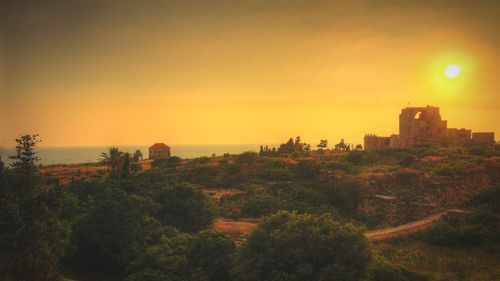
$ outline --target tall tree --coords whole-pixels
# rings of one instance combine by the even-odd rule
[[[109,147],[107,152],[103,152],[100,154],[101,160],[101,162],[107,165],[111,170],[111,174],[112,176],[116,176],[118,172],[121,168],[122,158],[123,152],[122,152],[117,148],[119,147]]]
[[[121,172],[121,177],[126,177],[129,175],[130,171],[130,158],[131,158],[129,153],[124,153],[122,157],[123,159],[122,163],[123,161]]]
[[[0,186],[0,242],[0,280],[60,280],[59,261],[68,242],[69,232],[69,227],[58,218],[62,211],[64,190],[57,188],[49,188],[41,183],[36,173],[35,162],[38,158],[35,151],[35,146],[38,141],[36,135],[26,135],[17,139],[16,154],[9,158],[14,159],[12,172],[8,171],[4,173]]]
[[[15,171],[21,174],[28,175],[33,175],[36,171],[36,162],[40,160],[40,159],[36,154],[35,148],[36,144],[40,142],[38,139],[38,134],[33,135],[23,135],[16,139],[16,154],[8,157],[14,161],[11,165]]]

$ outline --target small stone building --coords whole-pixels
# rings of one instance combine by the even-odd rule
[[[170,157],[170,147],[163,143],[156,143],[150,147],[149,150],[149,159],[155,159],[166,158]]]

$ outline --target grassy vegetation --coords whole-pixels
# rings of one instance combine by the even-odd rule
[[[403,266],[413,271],[420,272],[430,277],[436,281],[463,281],[467,280],[482,281],[489,281],[496,280],[500,274],[500,263],[499,246],[493,247],[484,245],[480,246],[466,246],[446,247],[434,245],[426,243],[415,237],[409,237],[405,238],[399,238],[389,242],[378,243],[376,246],[384,257],[394,264]]]

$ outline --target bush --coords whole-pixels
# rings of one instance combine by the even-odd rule
[[[254,164],[257,160],[259,156],[258,153],[252,151],[248,151],[238,155],[236,158],[236,162],[240,164],[245,164],[249,165]]]
[[[247,281],[261,281],[276,280],[299,281],[333,280],[354,281],[362,280],[366,277],[369,263],[371,258],[371,253],[367,239],[363,236],[363,231],[351,224],[342,224],[334,221],[330,215],[300,215],[293,213],[282,211],[267,218],[253,231],[243,246],[236,262],[236,266],[233,273],[236,280]]]
[[[438,245],[455,245],[457,242],[458,231],[455,227],[448,223],[444,221],[440,220],[440,221],[434,223],[426,230],[422,234],[423,240],[431,244]]]
[[[323,163],[322,162],[322,167],[327,169],[330,170],[341,170],[346,172],[347,173],[353,174],[358,172],[358,168],[353,165],[353,164],[349,162],[333,161],[328,161]]]
[[[161,204],[160,217],[162,224],[173,226],[183,231],[194,232],[205,228],[211,225],[215,216],[215,210],[211,200],[198,186],[185,183],[183,183],[163,188],[160,194],[159,204]]]
[[[181,158],[180,158],[176,156],[171,156],[173,157],[154,159],[152,163],[151,162],[151,167],[156,168],[174,168],[178,166],[181,162]]]
[[[196,158],[191,161],[194,163],[202,164],[206,164],[210,163],[211,159],[209,157],[203,156],[202,157]]]
[[[483,147],[471,147],[470,149],[469,147],[469,152],[471,155],[480,156],[486,156],[487,154],[487,150]]]
[[[190,245],[190,237],[185,234],[177,233],[167,237],[163,237],[159,243],[150,247],[137,255],[137,256],[130,264],[127,269],[126,281],[148,281],[157,280],[161,281],[166,280],[190,280],[191,271],[189,266],[188,253]]]
[[[319,164],[313,159],[308,159],[304,160],[300,160],[297,165],[296,168],[296,173],[297,177],[305,179],[311,179],[315,176],[319,174]]]
[[[393,265],[386,262],[378,261],[374,262],[370,265],[369,272],[369,276],[368,280],[371,281],[426,281],[430,279],[425,276],[420,274],[409,270],[403,267]]]
[[[293,179],[295,175],[286,168],[279,167],[277,168],[273,168],[265,169],[261,172],[260,176],[264,179],[266,180],[277,181],[288,181]]]
[[[242,204],[242,215],[249,217],[259,217],[265,215],[271,214],[278,209],[279,202],[276,198],[269,195],[263,194],[255,194],[245,199]]]
[[[132,163],[130,167],[130,170],[135,173],[140,172],[138,171],[142,170],[142,166],[136,163]]]
[[[207,230],[201,232],[194,236],[191,245],[188,255],[188,258],[190,262],[190,268],[202,273],[208,277],[208,280],[219,281],[230,281],[231,279],[229,272],[232,265],[232,259],[236,249],[235,245],[229,236],[224,233],[213,231],[215,230]]]
[[[418,158],[414,155],[406,155],[399,161],[400,165],[407,167],[413,166],[418,160]]]

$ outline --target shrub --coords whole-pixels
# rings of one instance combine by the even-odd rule
[[[257,160],[259,156],[258,153],[252,151],[248,151],[238,155],[236,159],[236,162],[240,164],[245,164],[249,165],[255,163]]]
[[[485,148],[483,147],[471,147],[470,149],[469,147],[469,152],[471,155],[482,156],[486,156],[487,154],[487,152]]]
[[[430,279],[425,276],[420,274],[409,270],[403,267],[393,265],[387,262],[378,261],[374,262],[370,265],[369,272],[369,276],[368,280],[371,281],[426,281]]]
[[[202,190],[198,186],[185,183],[184,183],[166,187],[161,191],[160,198],[161,209],[160,212],[160,219],[163,224],[173,226],[184,231],[194,232],[205,228],[211,225],[215,216],[215,211],[212,202]]]
[[[182,159],[176,156],[171,156],[173,157],[154,159],[152,163],[151,162],[151,167],[156,168],[174,168],[176,167],[180,164],[181,160]]]
[[[192,240],[190,249],[188,254],[188,258],[190,263],[190,268],[200,271],[209,278],[207,280],[220,281],[230,281],[231,279],[229,274],[232,263],[232,258],[235,252],[236,248],[234,243],[229,236],[224,233],[213,231],[215,230],[205,230],[195,235]]]
[[[423,240],[431,244],[438,245],[456,245],[458,232],[456,228],[450,224],[441,220],[432,224],[427,230],[422,233]]]
[[[371,253],[367,239],[363,236],[363,231],[351,224],[342,224],[333,220],[330,215],[312,215],[308,214],[300,215],[293,213],[282,211],[269,217],[256,228],[243,246],[236,262],[236,266],[233,272],[235,280],[252,281],[284,280],[293,281],[339,280],[348,281],[364,280],[367,274],[368,265],[371,258]]]
[[[283,168],[268,168],[270,169],[265,169],[261,172],[260,176],[265,179],[267,180],[276,181],[285,181],[292,180],[294,177],[293,173],[288,170],[289,169]]]
[[[415,164],[418,160],[418,158],[414,155],[406,155],[399,161],[400,165],[407,167],[409,167]]]
[[[341,170],[346,172],[352,174],[356,173],[358,170],[358,168],[353,165],[353,164],[349,162],[333,161],[328,161],[323,163],[322,162],[322,167],[323,167],[329,170]]]
[[[136,163],[132,163],[130,167],[130,170],[135,173],[140,172],[138,171],[142,170],[142,166]]]
[[[313,159],[308,159],[304,160],[300,160],[297,165],[296,168],[296,173],[297,177],[305,179],[311,179],[318,174],[319,174],[319,164]]]
[[[242,206],[242,215],[249,217],[258,217],[270,214],[277,210],[279,202],[276,198],[269,195],[263,194],[256,194],[247,198],[243,201]]]

